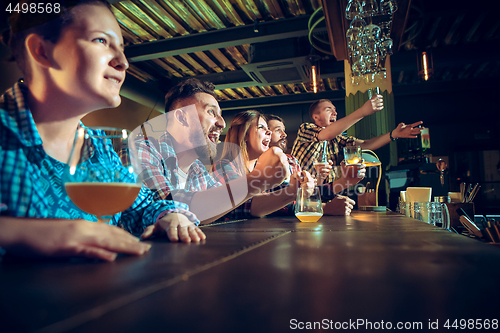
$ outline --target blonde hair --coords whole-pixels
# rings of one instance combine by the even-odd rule
[[[232,120],[225,138],[225,143],[232,143],[233,145],[225,144],[222,154],[222,158],[232,161],[236,159],[238,155],[238,150],[233,146],[237,145],[241,151],[242,161],[238,161],[241,167],[244,166],[246,173],[250,173],[247,167],[248,161],[249,163],[248,149],[246,141],[250,127],[258,122],[261,117],[266,121],[266,117],[258,111],[254,110],[248,110],[237,114]],[[243,171],[243,168],[239,169]]]
[[[315,122],[315,118],[314,120],[313,116],[320,111],[317,109],[320,103],[326,102],[330,102],[331,104],[331,101],[327,99],[321,99],[317,101],[310,105],[309,109],[309,113],[310,119],[314,122]]]

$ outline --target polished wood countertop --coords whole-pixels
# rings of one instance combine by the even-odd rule
[[[419,221],[391,212],[353,212],[353,216],[343,217],[324,216],[316,223],[301,223],[293,217],[255,219],[207,225],[203,227],[208,239],[200,244],[171,243],[163,239],[154,239],[151,251],[142,257],[122,256],[112,263],[83,260],[46,260],[40,261],[6,260],[0,264],[0,331],[85,332],[287,332],[319,322],[325,329],[356,322],[360,331],[370,331],[369,322],[376,326],[391,324],[395,330],[397,323],[422,323],[409,331],[429,331],[429,324],[438,321],[439,331],[449,331],[443,327],[446,320],[465,319],[500,320],[500,247],[448,232]]]

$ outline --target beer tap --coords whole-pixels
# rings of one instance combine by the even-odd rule
[[[446,162],[442,159],[439,159],[436,163],[437,169],[439,170],[440,174],[440,178],[441,186],[444,186],[444,171],[446,170],[447,166]]]

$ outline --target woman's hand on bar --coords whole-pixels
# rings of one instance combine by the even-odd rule
[[[0,220],[0,246],[10,254],[17,256],[32,257],[78,257],[95,258],[107,261],[114,261],[118,253],[122,253],[134,255],[142,255],[150,249],[150,244],[141,243],[139,239],[122,229],[115,226],[83,220],[47,219],[3,217]]]
[[[192,241],[197,242],[206,239],[206,236],[201,229],[188,219],[185,215],[178,213],[169,213],[160,219],[153,225],[147,227],[141,236],[142,239],[147,239],[153,236],[166,236],[170,241],[175,242],[180,241],[188,243]]]

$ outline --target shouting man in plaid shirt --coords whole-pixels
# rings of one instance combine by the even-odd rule
[[[363,140],[341,134],[361,119],[383,109],[383,101],[381,95],[376,95],[357,110],[341,119],[337,120],[337,114],[336,109],[330,100],[322,99],[312,104],[309,109],[309,113],[311,120],[315,123],[305,123],[300,126],[297,136],[292,148],[292,155],[296,157],[303,169],[313,173],[314,168],[313,163],[313,159],[318,155],[322,148],[322,141],[328,141],[328,150],[330,159],[338,166],[343,158],[342,151],[345,146],[353,144],[358,145],[363,149],[375,150],[399,138],[416,138],[416,135],[420,132],[420,128],[415,128],[422,123],[421,121],[408,125],[401,123],[393,130],[390,132],[367,140]],[[330,175],[328,182],[333,181],[333,175]]]
[[[286,157],[279,151],[270,151],[261,159],[255,171],[245,176],[222,185],[211,176],[201,161],[212,161],[216,155],[220,132],[226,125],[216,98],[213,84],[192,78],[179,83],[166,95],[165,115],[155,118],[150,124],[153,128],[162,121],[166,121],[166,132],[156,141],[151,135],[147,135],[143,126],[137,130],[145,133],[144,137],[136,141],[143,169],[143,182],[155,192],[156,200],[172,199],[188,204],[192,212],[204,223],[213,221],[259,193],[280,184],[286,171]]]

